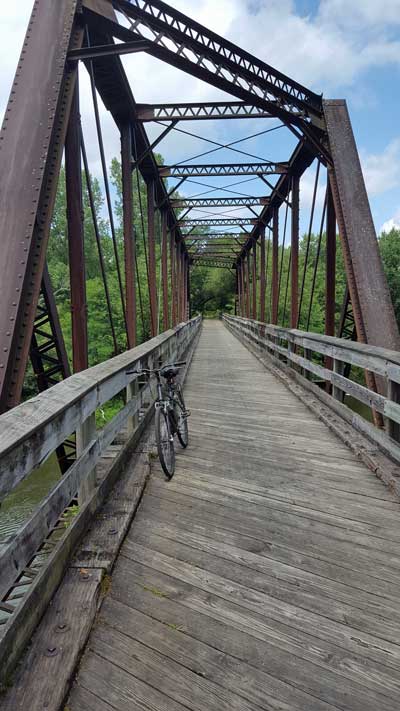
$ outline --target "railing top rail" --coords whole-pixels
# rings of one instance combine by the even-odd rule
[[[240,321],[244,323],[253,324],[263,328],[265,332],[278,337],[283,338],[298,345],[304,345],[305,340],[308,348],[311,341],[316,344],[315,350],[319,350],[318,346],[327,346],[336,349],[366,356],[371,359],[371,370],[374,370],[374,360],[380,372],[379,362],[384,361],[394,366],[400,366],[400,352],[381,347],[317,333],[281,327],[271,324],[267,324],[254,320],[236,316],[224,315],[225,318]],[[364,361],[360,365],[364,368]]]
[[[79,373],[75,374],[46,391],[14,408],[10,411],[0,416],[0,497],[12,489],[11,482],[17,483],[13,474],[17,464],[20,471],[19,480],[37,466],[73,432],[99,407],[120,392],[135,379],[135,375],[126,376],[126,370],[144,359],[148,359],[157,349],[190,324],[194,325],[200,317],[196,317],[189,322],[180,324],[174,328],[132,349]]]

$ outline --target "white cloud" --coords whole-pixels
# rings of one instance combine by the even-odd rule
[[[388,233],[393,229],[400,229],[400,211],[398,211],[397,215],[383,223],[383,224],[379,232],[379,234],[384,233],[382,232]]]
[[[378,195],[396,187],[400,186],[400,137],[389,143],[380,154],[371,154],[361,153],[361,159],[363,171],[367,189],[370,196]]]

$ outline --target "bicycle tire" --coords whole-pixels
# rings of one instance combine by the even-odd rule
[[[177,413],[177,436],[182,448],[187,448],[189,441],[189,435],[187,419],[187,413],[185,404],[182,392],[180,389],[177,393],[177,397],[179,405],[180,412]]]
[[[168,416],[162,408],[157,408],[155,415],[155,428],[157,448],[159,458],[161,466],[167,478],[171,479],[175,471],[175,453],[173,439],[171,436],[171,430],[169,418]]]

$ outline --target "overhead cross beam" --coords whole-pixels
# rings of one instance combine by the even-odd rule
[[[178,67],[185,68],[187,72],[206,80],[211,76],[214,84],[246,101],[254,100],[255,104],[266,110],[275,109],[275,115],[285,116],[286,120],[301,125],[306,122],[322,127],[322,106],[321,97],[227,40],[218,35],[160,0],[113,0],[114,7],[132,20],[131,28],[134,35],[146,39],[151,32],[153,45],[151,53]],[[213,64],[214,70],[208,69]]]
[[[227,227],[230,226],[253,225],[257,224],[258,220],[254,218],[212,218],[210,219],[192,219],[180,221],[178,223],[180,227],[209,226],[223,226]]]
[[[207,177],[242,176],[240,175],[248,176],[284,174],[287,172],[288,164],[284,162],[261,162],[259,163],[221,164],[199,165],[182,165],[160,166],[159,173],[161,177],[181,178],[196,177]]]
[[[245,207],[250,206],[263,206],[268,204],[269,198],[267,197],[254,197],[226,198],[186,198],[171,200],[172,207],[181,208],[218,207],[243,206]]]
[[[274,118],[271,113],[264,111],[263,109],[248,102],[236,101],[238,102],[218,102],[170,104],[137,104],[137,120],[147,122],[165,120],[198,120],[221,119],[256,118]],[[139,47],[139,40],[137,44]]]

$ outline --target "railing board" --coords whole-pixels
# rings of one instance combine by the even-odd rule
[[[295,353],[296,347],[303,348],[310,356],[314,353],[332,357],[335,363],[342,361],[356,365],[385,377],[388,382],[400,382],[400,354],[386,349],[348,341],[332,337],[273,326],[239,317],[224,316],[225,323],[244,338],[253,342],[258,349],[265,350],[281,368],[285,368],[286,372],[305,387],[310,389],[356,429],[379,447],[396,462],[400,462],[400,446],[386,432],[377,428],[333,397],[323,392],[311,382],[295,370],[293,366],[297,366],[333,385],[336,393],[339,389],[379,412],[396,423],[400,423],[400,408],[399,404],[345,377],[338,372],[332,371]],[[287,341],[288,347],[281,346],[272,339]],[[286,366],[278,356],[283,357],[287,362]]]
[[[185,327],[182,323],[175,328],[149,341],[106,362],[74,375],[0,417],[0,500],[19,484],[32,470],[38,466],[99,407],[127,387],[136,377],[126,375],[126,369],[135,366],[140,366],[141,360],[150,358],[173,337],[179,337]]]

